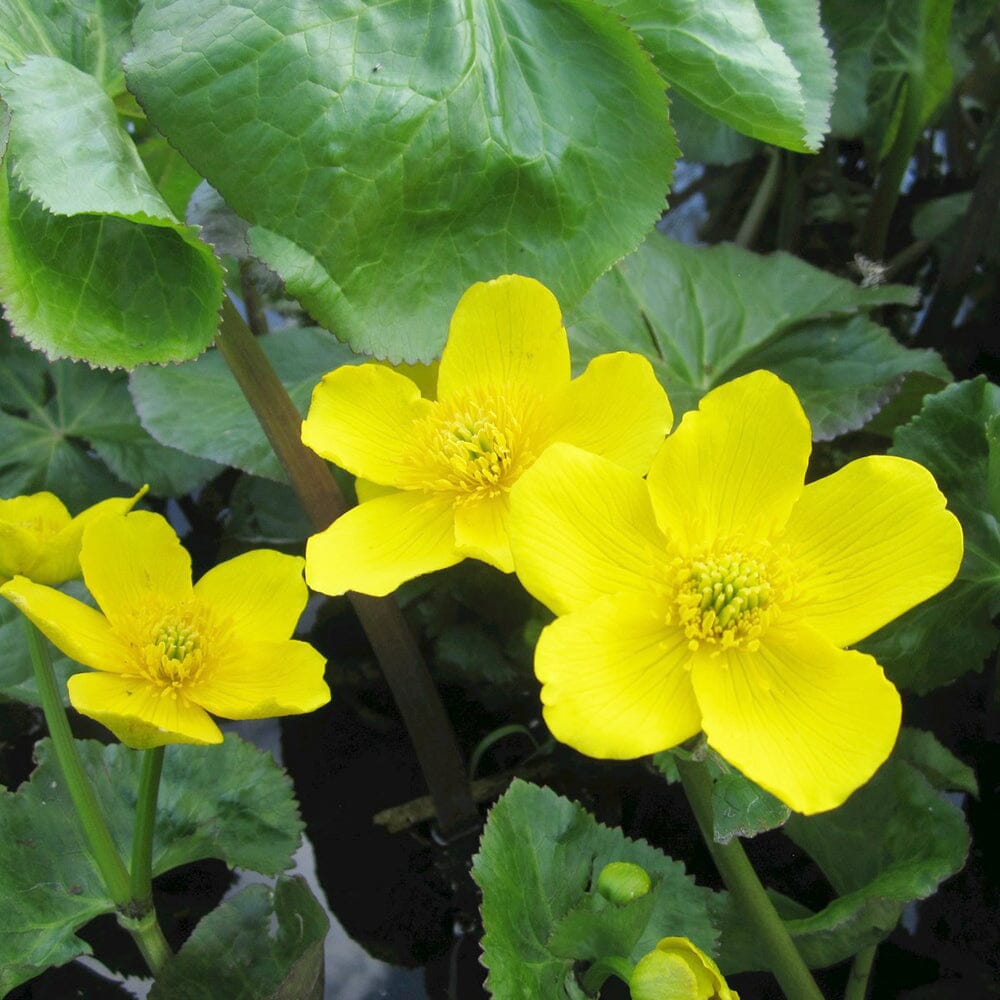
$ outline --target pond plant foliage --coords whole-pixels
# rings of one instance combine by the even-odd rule
[[[290,870],[308,822],[311,778],[340,766],[314,737],[349,713],[406,730],[391,767],[420,773],[412,802],[382,800],[376,823],[421,843],[459,943],[415,954],[448,965],[451,981],[428,995],[473,1000],[718,1000],[996,996],[998,947],[949,931],[947,914],[992,878],[983,850],[1000,733],[995,692],[1000,604],[1000,373],[996,348],[1000,214],[1000,15],[985,0],[474,0],[101,0],[0,0],[0,725],[0,996],[35,997],[88,954],[125,979],[134,943],[152,1000],[226,996],[263,1000],[342,997],[343,971],[323,960],[329,920],[323,893]],[[256,875],[186,927],[173,918],[162,886],[209,859]],[[921,982],[897,974],[903,917],[945,955]],[[243,723],[280,717],[290,774]],[[358,821],[349,796],[326,805],[345,826]],[[109,948],[90,933],[104,921],[124,930]]]

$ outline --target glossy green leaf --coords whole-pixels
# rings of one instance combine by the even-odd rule
[[[918,769],[934,788],[944,791],[962,791],[974,796],[979,794],[978,782],[974,771],[945,748],[931,732],[905,726],[900,732],[895,754]]]
[[[279,877],[275,886],[251,885],[227,900],[201,920],[183,947],[157,978],[149,994],[150,1000],[216,1000],[221,996],[250,1000],[322,1000],[324,984],[324,941],[330,921],[302,878]]]
[[[1000,635],[992,621],[1000,610],[1000,524],[989,498],[990,451],[986,431],[1000,410],[1000,388],[981,378],[959,383],[927,398],[918,417],[896,431],[891,452],[920,462],[933,473],[952,510],[962,523],[966,550],[956,581],[943,591],[880,630],[861,644],[862,648],[876,657],[896,684],[922,693],[950,682],[969,671],[981,671],[984,659],[996,648]]]
[[[878,942],[893,930],[906,903],[933,895],[940,883],[963,867],[969,846],[969,834],[962,811],[937,790],[939,771],[933,768],[931,780],[924,774],[920,754],[907,760],[898,752],[877,772],[876,776],[834,811],[809,817],[793,816],[784,828],[793,841],[814,859],[829,881],[837,897],[819,913],[809,915],[795,903],[780,902],[787,928],[809,965],[824,966],[844,960],[864,946]],[[724,919],[722,968],[726,973],[766,967],[757,941],[747,932],[735,911],[729,908]]]
[[[648,357],[667,391],[676,417],[694,407],[708,389],[756,367],[768,367],[796,388],[818,439],[860,427],[899,387],[903,373],[916,370],[929,371],[944,380],[951,377],[934,352],[905,350],[880,328],[854,314],[885,303],[914,303],[915,290],[893,285],[865,288],[823,272],[788,254],[758,255],[726,243],[710,248],[689,247],[654,233],[641,248],[602,277],[571,316],[570,337],[578,364],[603,351],[634,350]]]
[[[0,791],[0,826],[5,832],[5,848],[0,858],[0,897],[5,901],[0,922],[0,994],[51,967],[91,951],[74,933],[92,918],[115,910],[92,865],[48,739],[35,748],[39,766],[17,792]],[[153,850],[153,872],[158,875],[186,862],[211,857],[273,875],[290,866],[302,829],[289,780],[269,755],[229,734],[220,747],[176,746],[166,748]],[[125,858],[130,850],[141,755],[118,744],[105,746],[94,741],[78,741],[78,746],[113,835]]]
[[[225,524],[227,536],[237,541],[241,548],[260,547],[295,546],[300,550],[306,539],[314,530],[292,489],[284,483],[245,474],[239,478],[229,498]]]
[[[179,496],[198,488],[220,471],[220,467],[159,444],[141,426],[129,393],[125,373],[93,370],[82,364],[66,361],[49,364],[40,353],[27,350],[19,341],[5,341],[6,351],[0,354],[0,497],[49,490],[75,511],[107,497],[148,484],[157,496]]]
[[[852,138],[860,136],[866,127],[869,115],[868,98],[872,67],[872,45],[885,17],[885,4],[862,0],[821,0],[821,19],[829,37],[836,64],[836,87],[831,114],[831,131],[835,137]]]
[[[491,811],[473,867],[473,876],[483,893],[483,963],[489,970],[487,985],[496,1000],[511,997],[578,998],[584,996],[574,977],[574,960],[592,961],[604,947],[634,962],[665,936],[686,935],[707,952],[714,951],[715,933],[708,911],[712,893],[695,885],[682,866],[642,841],[631,841],[618,830],[602,826],[576,804],[547,789],[516,780]],[[619,908],[594,891],[596,880],[606,864],[623,860],[644,867],[654,883],[650,894]]]
[[[252,226],[252,248],[279,273],[317,321],[362,351],[397,360],[429,360],[441,350],[453,308],[468,284],[508,272],[530,274],[547,284],[566,307],[578,300],[602,271],[636,246],[662,210],[676,152],[660,78],[632,32],[591,0],[480,0],[476,2],[336,0],[261,0],[250,7],[216,0],[155,0],[144,4],[133,29],[136,46],[125,62],[128,81],[155,125]]]
[[[111,97],[124,91],[124,79],[120,62],[130,44],[129,30],[140,0],[0,0],[0,63],[12,67],[31,55],[56,56],[94,76]],[[0,66],[0,79],[4,78]]]
[[[274,480],[284,481],[285,474],[243,394],[217,349],[196,360],[182,365],[159,368],[147,367],[134,371],[130,377],[131,392],[144,427],[162,443],[190,454]],[[325,373],[342,364],[363,361],[324,330],[311,328],[281,330],[260,338],[261,346],[301,413],[305,414],[313,389]]]
[[[818,4],[812,0],[723,0],[711,3],[689,0],[655,3],[650,0],[600,0],[639,34],[664,78],[679,93],[712,116],[753,138],[802,152],[816,152],[826,131],[834,85],[834,69],[831,55],[819,22]]]
[[[56,57],[30,56],[7,73],[2,96],[12,112],[5,170],[0,170],[0,293],[8,319],[18,334],[52,357],[82,358],[101,367],[132,367],[143,362],[181,360],[202,352],[214,336],[222,287],[221,267],[193,228],[178,224],[147,175],[133,143],[119,125],[114,105],[93,76]]]

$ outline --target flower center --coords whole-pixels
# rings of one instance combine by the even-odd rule
[[[689,647],[695,651],[702,642],[725,648],[740,647],[753,651],[759,647],[759,638],[774,610],[775,586],[767,567],[758,559],[739,552],[728,552],[722,555],[694,559],[680,567],[676,579],[676,605],[679,622],[689,640]]]
[[[458,400],[438,404],[437,410],[425,419],[422,429],[424,447],[415,459],[420,463],[425,488],[473,497],[492,496],[510,488],[534,457],[528,444],[523,421],[508,397],[499,393],[480,393]]]
[[[193,606],[172,609],[166,613],[150,619],[143,631],[144,637],[138,659],[140,668],[149,680],[161,687],[161,694],[176,697],[186,684],[197,680],[204,666],[204,635],[206,630],[203,610]]]

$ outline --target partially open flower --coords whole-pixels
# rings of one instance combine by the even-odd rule
[[[306,643],[290,639],[307,599],[302,559],[266,549],[249,552],[216,566],[192,586],[190,558],[167,522],[158,515],[138,511],[122,517],[102,517],[86,527],[80,558],[85,583],[101,608],[100,612],[61,592],[19,576],[0,587],[0,593],[15,604],[64,653],[93,670],[70,677],[67,690],[74,708],[107,726],[124,743],[137,749],[173,743],[210,744],[222,742],[222,734],[208,713],[231,719],[254,719],[312,711],[329,701],[322,655]]]
[[[19,574],[40,584],[57,585],[80,576],[79,552],[84,528],[96,518],[108,514],[123,514],[130,510],[146,491],[145,487],[131,497],[106,499],[88,508],[73,518],[63,503],[51,492],[43,492],[0,500],[0,584]]]
[[[655,949],[644,956],[637,964],[629,982],[632,1000],[739,1000],[738,994],[730,989],[715,962],[685,937],[668,937],[659,941]]]

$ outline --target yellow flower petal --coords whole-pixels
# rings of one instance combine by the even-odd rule
[[[809,814],[835,808],[870,778],[892,750],[900,726],[901,705],[898,693],[873,658],[859,652],[841,650],[806,625],[769,628],[757,652],[733,649],[714,655],[700,651],[695,655],[691,677],[709,744],[734,765],[797,812]]]
[[[302,576],[304,559],[270,550],[261,549],[249,552],[218,565],[205,574],[194,587],[194,595],[200,602],[211,607],[218,621],[229,623],[242,641],[263,640],[276,641],[291,638],[308,597],[308,592]]]
[[[585,608],[559,618],[543,630],[536,649],[535,671],[543,686],[541,694],[545,719],[555,738],[586,754],[598,758],[628,759],[667,749],[694,735],[700,728],[700,715],[686,667],[690,655],[684,634],[668,627],[648,602],[627,594],[602,598]]]
[[[85,529],[80,561],[87,587],[112,625],[131,620],[135,608],[152,598],[166,606],[181,604],[191,599],[192,593],[190,557],[167,521],[159,515],[137,510],[121,517],[109,516],[97,519]]]
[[[373,499],[348,511],[324,531],[309,538],[306,549],[306,581],[313,590],[332,595],[342,594],[350,590],[374,596],[386,596],[404,582],[420,575],[458,563],[464,556],[455,548],[453,504],[450,497],[404,491]]]
[[[84,510],[70,521],[44,548],[30,575],[38,583],[58,584],[80,576],[81,572],[79,557],[84,529],[99,517],[122,515],[130,511],[136,502],[149,490],[144,486],[131,497],[115,497],[104,500]]]
[[[415,423],[433,410],[433,403],[422,398],[416,385],[397,371],[380,364],[365,364],[360,366],[343,366],[325,375],[313,392],[310,407],[302,428],[302,440],[309,448],[355,475],[383,484],[401,486],[409,485],[413,478],[409,458],[414,448],[412,434]]]
[[[16,577],[0,588],[0,593],[18,607],[26,617],[64,653],[72,659],[86,666],[109,671],[125,670],[128,654],[105,617],[92,608],[56,589],[35,583],[24,577]]]
[[[770,372],[757,371],[714,389],[702,399],[698,411],[686,413],[680,425],[665,442],[653,462],[647,481],[660,528],[686,549],[712,545],[716,540],[733,539],[750,542],[765,541],[786,524],[791,508],[801,493],[811,446],[810,427],[794,391]]]
[[[146,749],[157,746],[179,743],[203,745],[221,743],[223,738],[219,729],[204,710],[181,697],[172,697],[170,692],[137,677],[103,673],[83,673],[70,676],[67,687],[71,703],[80,713],[94,719],[111,730],[121,742],[136,749]]]
[[[832,475],[807,486],[792,513],[784,538],[789,545],[794,566],[798,612],[837,646],[851,645],[951,583],[958,570],[964,549],[959,521],[945,509],[945,501],[929,471],[915,462],[891,456],[874,456],[854,461]]]
[[[555,444],[522,476],[512,490],[511,541],[517,573],[527,590],[558,614],[584,607],[602,596],[626,591],[648,593],[657,555],[663,552],[666,543],[656,524],[644,481],[637,475],[608,460],[563,444]]]
[[[27,576],[37,582],[50,584],[62,582],[79,573],[77,560],[79,546],[71,553],[70,574],[60,579],[43,578],[36,573],[36,568],[53,539],[71,523],[70,514],[60,500],[49,491],[0,500],[0,581],[19,575]]]
[[[583,374],[572,381],[555,414],[556,428],[553,438],[603,456],[643,476],[672,424],[672,412],[666,395],[647,360],[638,354],[619,352],[597,356],[592,360]]]
[[[205,679],[189,685],[186,692],[190,700],[213,714],[230,719],[254,719],[310,712],[330,701],[330,691],[324,680],[325,658],[308,643],[290,640],[282,642],[233,643],[229,649],[216,651],[212,666]]]
[[[473,284],[463,295],[454,312],[440,366],[438,381],[438,399],[445,400],[484,388],[515,385],[536,390],[540,396],[563,390],[570,377],[570,361],[568,343],[558,303],[552,293],[536,280],[518,275],[505,275],[490,281]]]
[[[514,566],[509,536],[510,503],[509,494],[501,493],[495,496],[472,499],[455,505],[455,520],[454,535],[457,548],[463,555],[484,561],[506,573],[513,572]]]

